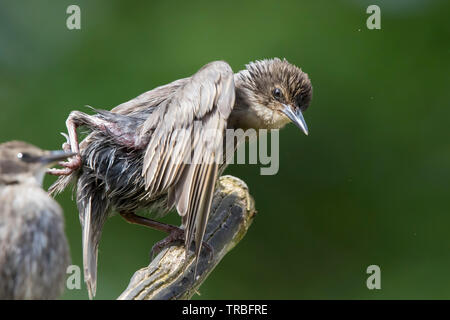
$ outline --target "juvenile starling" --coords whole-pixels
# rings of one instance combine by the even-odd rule
[[[290,121],[309,134],[301,111],[307,110],[312,94],[312,87],[307,74],[285,60],[275,59],[252,62],[235,75],[227,62],[220,61],[209,63],[192,76],[154,89],[116,107],[110,111],[97,110],[95,116],[76,111],[72,112],[66,122],[69,135],[63,148],[79,155],[62,164],[65,169],[50,169],[50,173],[61,176],[51,188],[51,192],[60,192],[73,180],[77,180],[77,201],[83,233],[84,271],[90,298],[95,294],[98,244],[104,222],[114,211],[119,213],[129,222],[139,224],[170,233],[168,240],[183,239],[187,249],[195,242],[195,258],[199,255],[207,222],[216,180],[227,164],[217,161],[217,151],[223,143],[226,129],[279,129]],[[165,224],[136,215],[138,208],[166,213],[175,207],[182,220],[182,228]],[[92,132],[79,145],[76,128],[82,126],[86,127]]]
[[[69,249],[64,231],[64,222],[61,208],[42,188],[42,183],[46,168],[75,154],[62,151],[48,152],[23,142],[14,141],[0,144],[0,299],[54,299],[59,297],[64,289],[66,269],[70,261]]]

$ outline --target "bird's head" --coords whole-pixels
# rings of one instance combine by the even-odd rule
[[[235,81],[238,88],[236,97],[237,105],[245,105],[248,107],[246,119],[241,119],[245,122],[250,122],[250,127],[257,128],[264,128],[273,129],[280,128],[291,121],[306,134],[308,134],[308,129],[302,113],[308,108],[312,95],[312,86],[310,81],[308,75],[299,68],[285,60],[275,58],[273,59],[252,62],[247,65],[245,69],[236,74]],[[251,115],[247,114],[249,110]]]
[[[47,168],[52,165],[69,157],[74,155],[74,154],[61,151],[44,151],[30,144],[20,141],[12,141],[0,144],[0,184],[8,184],[25,183],[41,185]]]

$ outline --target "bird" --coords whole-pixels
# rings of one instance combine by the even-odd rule
[[[0,144],[0,299],[14,300],[57,299],[62,293],[64,289],[66,270],[70,262],[70,256],[68,243],[64,230],[64,221],[62,209],[57,202],[42,189],[42,184],[46,168],[75,154],[62,151],[44,151],[37,147],[23,141],[11,141]]]
[[[152,247],[159,249],[171,241],[182,240],[187,251],[194,244],[195,260],[199,256],[202,246],[208,247],[203,240],[216,181],[227,165],[217,152],[223,145],[225,131],[231,129],[280,129],[291,121],[307,135],[309,131],[302,113],[309,107],[312,96],[312,86],[308,74],[285,59],[274,58],[252,61],[245,68],[235,74],[226,61],[214,61],[205,65],[192,75],[153,89],[115,107],[110,111],[94,109],[95,114],[91,115],[78,111],[72,111],[66,121],[68,133],[62,149],[78,154],[68,161],[60,163],[63,169],[51,168],[48,173],[60,176],[49,189],[52,194],[60,193],[72,182],[76,182],[76,197],[82,229],[84,276],[90,298],[95,297],[96,287],[98,250],[102,227],[107,218],[117,212],[130,223],[138,224],[169,233],[169,237]],[[183,220],[180,228],[135,214],[142,209],[163,215],[175,208]],[[87,128],[90,134],[79,144],[77,131],[79,127]]]

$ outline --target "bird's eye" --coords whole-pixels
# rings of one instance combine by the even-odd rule
[[[282,93],[280,89],[279,88],[275,88],[273,91],[273,95],[277,100],[281,98],[282,97]]]
[[[18,153],[16,157],[24,162],[32,162],[33,158],[30,154],[26,153]]]

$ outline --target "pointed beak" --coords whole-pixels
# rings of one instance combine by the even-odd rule
[[[40,162],[47,165],[56,163],[63,160],[76,155],[76,153],[69,152],[68,154],[67,152],[60,150],[56,151],[50,151],[46,153],[46,154],[39,158],[39,162]]]
[[[289,119],[307,135],[308,135],[308,128],[304,118],[300,109],[301,108],[297,108],[295,112],[294,112],[292,107],[288,105],[283,104],[284,107],[283,112]]]

